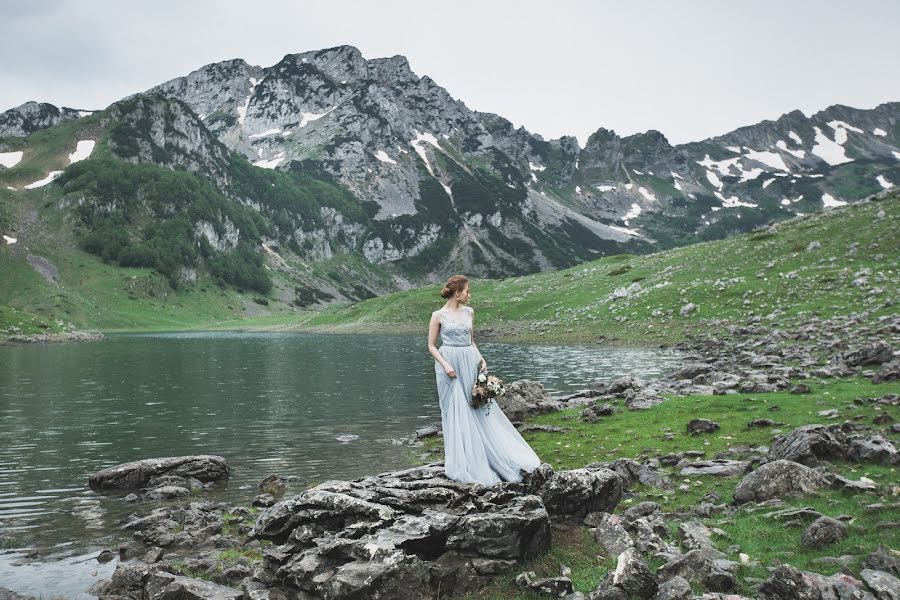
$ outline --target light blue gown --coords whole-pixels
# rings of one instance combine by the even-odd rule
[[[461,483],[475,483],[488,486],[504,481],[517,482],[522,481],[522,471],[531,472],[541,464],[540,459],[511,423],[495,402],[488,408],[471,408],[469,401],[482,356],[472,344],[472,323],[473,309],[467,305],[460,314],[454,315],[443,309],[434,312],[440,317],[440,353],[456,372],[456,379],[447,375],[443,366],[435,360],[435,372],[441,413],[445,456],[444,470],[447,477]]]

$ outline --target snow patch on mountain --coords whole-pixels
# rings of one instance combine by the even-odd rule
[[[789,137],[794,141],[795,141],[797,145],[802,145],[803,141],[801,137],[793,131],[789,131]]]
[[[34,182],[25,186],[24,185],[25,189],[34,189],[45,186],[61,175],[63,171],[52,171],[43,179]]]
[[[750,203],[741,201],[737,196],[732,196],[727,198],[723,196],[720,192],[715,192],[715,196],[719,198],[723,202],[723,206],[728,208],[733,207],[745,206],[748,207],[757,207],[758,205],[754,203]]]
[[[711,171],[707,170],[706,173],[707,178],[710,182],[713,185],[720,190],[722,189],[723,185],[721,181],[716,175],[716,174]]]
[[[91,154],[95,146],[95,140],[79,140],[76,145],[76,150],[72,153],[68,155],[69,160],[69,164],[72,164],[88,158]]]
[[[253,163],[254,165],[262,168],[271,169],[275,169],[279,164],[285,160],[286,156],[285,151],[282,151],[274,157],[270,159],[266,160],[261,160]]]
[[[628,225],[628,221],[632,219],[636,218],[641,214],[642,210],[640,206],[633,202],[630,208],[622,218],[625,224]]]
[[[822,194],[822,200],[824,208],[828,208],[842,206],[847,204],[846,202],[836,199],[828,193]]]
[[[837,120],[834,120],[827,123],[835,132],[835,143],[842,145],[847,141],[848,137],[847,130],[863,134],[863,130],[850,125],[845,122]]]
[[[282,133],[282,129],[273,128],[275,129],[269,129],[261,133],[253,134],[248,137],[251,139],[266,137],[277,134]]]
[[[249,79],[251,86],[250,91],[243,105],[237,108],[238,114],[238,121],[240,125],[243,125],[248,107],[256,87],[260,81],[252,77]]]
[[[409,142],[417,153],[425,163],[427,169],[432,176],[435,176],[432,167],[425,151],[420,145],[422,142],[426,142],[438,149],[440,149],[437,139],[434,135],[426,132],[421,134],[418,130],[414,130],[416,137]]]
[[[651,201],[657,201],[656,196],[645,188],[641,186],[638,188],[638,192],[648,200]],[[632,206],[638,206],[633,204]]]
[[[782,157],[777,153],[769,151],[760,151],[748,150],[746,156],[752,160],[755,160],[773,168],[783,171],[788,172],[789,170]]]
[[[336,106],[322,113],[301,112],[301,121],[298,127],[301,128],[305,127],[309,122],[315,121],[320,119],[331,113],[331,112],[337,108]]]
[[[811,153],[817,156],[830,165],[834,166],[854,160],[847,157],[843,146],[827,137],[818,127],[813,127],[816,133],[815,138],[816,145],[812,148]]]
[[[883,137],[887,135],[886,131],[880,128],[875,128],[872,133],[874,135]]]
[[[24,154],[23,151],[16,151],[12,152],[6,152],[0,153],[0,164],[7,168],[11,168],[17,165],[22,159]]]
[[[893,188],[894,184],[888,180],[886,178],[884,175],[878,175],[876,179],[883,189],[888,189]]]
[[[383,150],[379,150],[374,156],[380,161],[386,163],[395,165],[399,163],[394,160]]]

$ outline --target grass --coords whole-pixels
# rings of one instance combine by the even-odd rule
[[[811,394],[797,395],[786,392],[716,396],[669,396],[665,403],[644,411],[622,411],[593,424],[581,420],[578,407],[529,418],[529,423],[567,427],[565,432],[527,432],[523,436],[542,459],[558,470],[578,468],[594,462],[607,462],[621,457],[639,459],[692,450],[704,450],[708,459],[732,446],[769,446],[776,429],[786,432],[801,425],[825,422],[817,413],[834,407],[840,411],[840,421],[848,420],[872,426],[872,419],[884,411],[900,421],[900,410],[895,406],[876,406],[869,403],[855,404],[853,400],[900,393],[900,381],[876,385],[861,377],[830,380],[804,380],[812,389]],[[828,516],[852,515],[849,535],[841,542],[820,550],[807,549],[800,542],[804,527],[789,527],[764,515],[776,509],[740,510],[730,517],[720,515],[698,520],[726,532],[726,537],[714,536],[713,542],[733,560],[739,561],[738,553],[747,553],[756,565],[741,566],[738,574],[739,592],[752,598],[754,580],[769,577],[765,567],[777,559],[804,570],[830,574],[838,571],[840,566],[815,563],[821,557],[849,554],[855,557],[849,568],[858,569],[859,561],[879,544],[900,548],[900,530],[878,528],[882,521],[900,521],[900,508],[866,511],[864,505],[879,502],[896,502],[892,490],[898,480],[896,466],[838,463],[833,466],[835,471],[854,480],[866,476],[879,484],[879,492],[854,493],[827,489],[801,498],[786,498],[783,507],[811,507]],[[605,558],[586,528],[562,529],[554,527],[551,551],[503,575],[479,592],[465,597],[498,600],[540,597],[515,587],[515,575],[531,569],[541,578],[559,575],[560,563],[570,567],[576,590],[588,594],[614,565],[614,558]],[[617,513],[642,500],[656,500],[667,513],[687,512],[698,505],[705,494],[717,491],[723,503],[731,503],[733,490],[740,478],[694,477],[684,478],[672,473],[674,485],[689,484],[689,491],[671,492],[640,486],[616,508]],[[713,435],[690,436],[685,425],[695,417],[710,418],[721,425]],[[442,453],[442,438],[427,438],[425,448],[435,454],[427,460],[437,460]],[[748,422],[761,416],[779,422],[775,428],[747,428]],[[675,433],[673,439],[663,439],[667,432]],[[673,538],[678,524],[673,521]]]
[[[881,201],[846,206],[777,223],[769,229],[646,255],[622,255],[606,257],[566,269],[511,278],[471,281],[472,303],[477,312],[476,329],[502,341],[559,343],[610,342],[639,343],[668,343],[684,339],[688,332],[780,311],[783,318],[812,313],[825,317],[874,307],[873,318],[894,312],[883,304],[900,284],[896,262],[900,253],[900,238],[892,233],[900,227],[900,196],[895,194]],[[291,329],[303,331],[419,333],[425,331],[430,313],[441,305],[438,284],[302,315]],[[627,298],[609,299],[614,291],[638,282],[642,289]],[[852,285],[863,269],[871,269],[866,286]],[[682,318],[680,308],[690,302],[698,308]],[[882,209],[887,215],[881,220],[875,216]]]

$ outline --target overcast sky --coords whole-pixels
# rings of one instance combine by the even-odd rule
[[[358,47],[366,59],[404,54],[417,75],[428,75],[473,110],[494,112],[548,139],[575,134],[582,144],[599,126],[627,135],[657,128],[673,143],[699,140],[798,109],[809,115],[837,103],[865,109],[900,99],[900,34],[900,3],[896,0],[841,2],[826,0],[781,0],[541,1],[455,0],[365,1],[87,0],[0,0],[3,25],[0,41],[0,112],[32,99],[75,108],[100,109],[125,96],[187,73],[208,63],[234,58],[269,67],[288,54],[347,44]]]

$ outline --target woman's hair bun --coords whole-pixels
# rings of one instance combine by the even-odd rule
[[[440,295],[444,298],[449,298],[456,292],[462,292],[465,288],[468,282],[467,278],[462,275],[455,275],[448,278],[447,282],[441,291]]]

